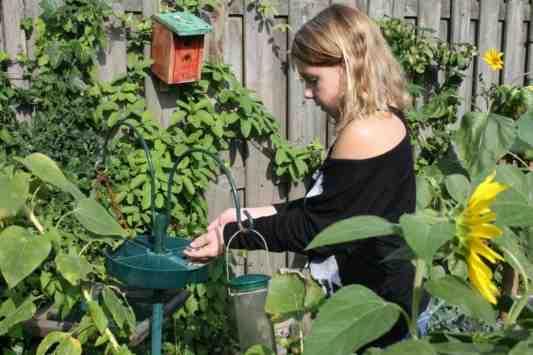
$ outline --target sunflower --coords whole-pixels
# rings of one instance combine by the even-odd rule
[[[499,296],[499,291],[492,281],[493,274],[487,263],[495,264],[497,262],[503,260],[503,257],[491,248],[488,244],[490,240],[499,236],[503,233],[498,227],[493,224],[496,218],[496,214],[490,209],[490,206],[498,194],[508,188],[504,185],[493,181],[496,174],[495,172],[490,175],[478,186],[470,197],[467,206],[456,219],[456,230],[462,253],[466,257],[468,268],[468,276],[472,284],[481,294],[486,300],[493,304],[497,303],[497,296]]]
[[[487,50],[484,54],[482,58],[490,67],[493,71],[495,71],[503,69],[503,65],[504,63],[502,59],[503,55],[503,53],[496,50],[496,49],[492,48]]]

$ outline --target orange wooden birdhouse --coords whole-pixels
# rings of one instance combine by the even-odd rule
[[[176,84],[192,82],[200,79],[202,62],[203,62],[204,40],[205,34],[211,31],[212,27],[207,23],[198,17],[188,12],[173,12],[159,14],[154,16],[151,48],[151,57],[153,61],[151,69],[154,74],[163,81],[168,84]]]

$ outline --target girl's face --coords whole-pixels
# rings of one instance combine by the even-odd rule
[[[329,66],[320,66],[308,65],[299,61],[297,61],[297,68],[305,84],[304,95],[305,99],[313,99],[318,106],[337,121],[340,115],[340,106],[342,99],[342,93],[343,91],[341,87],[343,71],[341,65]]]

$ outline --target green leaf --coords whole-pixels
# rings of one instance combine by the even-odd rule
[[[259,345],[254,345],[247,349],[244,355],[276,355],[276,353],[271,349],[263,345],[257,344]]]
[[[242,121],[241,119],[241,132],[244,138],[248,138],[250,134],[252,127],[251,121],[247,119],[243,119]]]
[[[398,232],[397,226],[380,217],[374,216],[358,216],[349,218],[333,224],[318,234],[306,248],[305,250],[309,250],[315,248],[326,245],[330,245],[381,236],[394,234]]]
[[[100,333],[100,334],[104,334],[105,331],[108,326],[108,322],[107,317],[106,317],[104,312],[100,306],[96,301],[89,301],[87,304],[91,317],[96,327]]]
[[[115,323],[120,329],[124,329],[125,324],[133,330],[135,323],[130,321],[135,317],[131,309],[123,305],[121,301],[111,289],[105,286],[102,293],[102,297],[104,304],[106,308],[112,316]]]
[[[91,198],[84,198],[79,201],[74,214],[80,223],[88,230],[93,233],[104,236],[126,236],[127,234],[111,215],[95,200]]]
[[[533,352],[533,338],[530,334],[530,337],[527,339],[516,344],[509,353],[508,355],[517,355],[532,354]]]
[[[517,192],[521,194],[526,200],[528,195],[528,188],[526,179],[524,173],[518,168],[514,166],[507,164],[499,164],[496,169],[496,173],[495,181],[502,183],[513,189]]]
[[[397,320],[400,313],[397,305],[385,301],[370,290],[360,285],[350,285],[342,288],[326,301],[320,309],[317,317],[314,322],[310,334],[304,339],[304,355],[343,354],[351,354],[364,345],[378,338],[390,330]]]
[[[28,196],[29,186],[29,176],[26,174],[16,174],[14,177],[0,176],[0,221],[4,218],[16,215],[17,213],[24,205]]]
[[[520,139],[525,143],[526,143],[531,147],[533,147],[533,112],[531,111],[522,115],[517,122],[517,134]]]
[[[71,336],[68,333],[56,331],[55,331],[50,333],[42,340],[37,349],[36,355],[45,355],[48,351],[54,344],[59,343]]]
[[[422,340],[409,339],[399,342],[388,347],[384,350],[378,353],[381,355],[414,355],[412,354],[421,355],[437,355],[436,351],[432,344]]]
[[[522,203],[517,203],[500,201],[496,201],[492,206],[492,210],[496,213],[496,223],[499,225],[503,225],[517,227],[533,226],[533,207]]]
[[[304,279],[305,289],[305,294],[304,307],[306,311],[314,311],[322,302],[325,298],[325,293],[321,286],[313,279]]]
[[[74,286],[78,285],[80,281],[85,281],[88,274],[92,271],[92,267],[83,256],[77,255],[58,254],[55,259],[56,264],[59,271],[66,280]]]
[[[526,275],[527,273],[528,278],[533,279],[533,265],[526,256],[526,252],[520,244],[520,238],[508,228],[503,228],[503,235],[499,237],[493,239],[493,243],[497,246],[503,251],[502,255],[507,263],[512,266],[515,270],[519,270],[520,267],[524,268]],[[517,264],[517,260],[521,264],[519,265]]]
[[[470,176],[475,176],[484,171],[493,169],[497,162],[510,148],[516,136],[515,125],[514,121],[510,118],[491,113],[471,112],[464,115],[459,129],[454,136],[454,142],[458,156],[461,160],[465,168],[470,172]]]
[[[469,180],[463,175],[457,174],[454,174],[446,176],[445,181],[445,185],[448,192],[453,199],[457,202],[462,203],[466,201],[469,195],[471,188]]]
[[[467,283],[455,276],[448,275],[439,279],[426,281],[425,287],[433,296],[438,297],[451,304],[459,307],[467,314],[490,323],[495,322],[497,314],[490,304],[485,300],[477,290],[475,290]]]
[[[29,319],[34,315],[36,311],[36,307],[32,300],[34,300],[33,296],[29,296],[23,303],[17,307],[15,305],[11,299],[7,299],[0,307],[0,336],[5,335],[9,330],[13,326]]]
[[[80,341],[70,336],[68,336],[60,342],[60,343],[56,349],[55,352],[56,355],[81,355],[82,351],[82,347],[81,346]]]
[[[62,191],[69,193],[77,200],[81,199],[85,197],[79,189],[64,176],[62,172],[54,161],[45,155],[40,153],[34,153],[23,159],[18,159],[22,164],[36,176],[45,182],[50,184],[58,188]]]
[[[49,239],[33,235],[26,229],[16,226],[11,226],[0,232],[0,270],[9,287],[12,288],[29,275],[46,259],[51,250],[51,243]]]
[[[274,321],[279,321],[287,318],[296,313],[304,311],[305,293],[305,286],[304,281],[299,275],[291,273],[283,274],[276,273],[270,281],[269,288],[265,304],[265,312],[271,316]]]
[[[415,253],[420,258],[426,261],[427,264],[430,265],[433,257],[437,250],[447,241],[453,238],[455,234],[455,226],[450,223],[441,223],[433,225],[430,225],[427,218],[423,216],[404,214],[400,219],[400,224],[402,228],[403,235],[409,246]]]
[[[423,209],[427,207],[430,203],[432,199],[432,191],[431,186],[425,178],[421,176],[416,176],[416,194],[417,202],[416,200],[417,209]]]

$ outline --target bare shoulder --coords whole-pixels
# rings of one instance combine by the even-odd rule
[[[332,153],[332,158],[339,159],[366,159],[381,155],[391,150],[395,147],[402,141],[406,134],[406,129],[400,118],[391,113],[380,113],[373,117],[354,121],[345,127],[335,142],[335,147]]]

